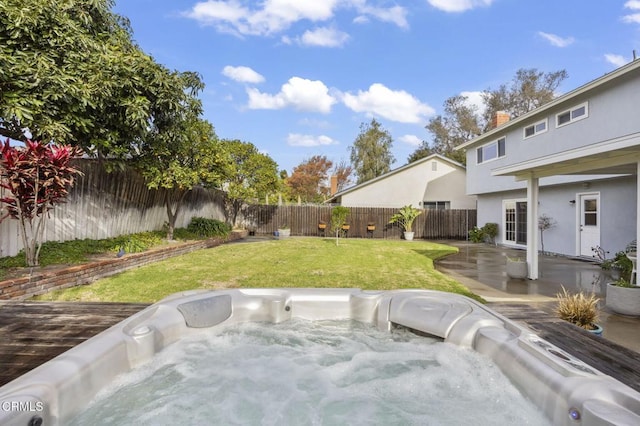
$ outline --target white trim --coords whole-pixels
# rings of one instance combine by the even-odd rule
[[[517,207],[517,203],[527,202],[527,197],[523,198],[513,198],[503,199],[501,209],[502,223],[501,225],[503,230],[502,235],[502,244],[511,247],[522,248],[526,247],[526,244],[517,243],[517,234],[518,230],[517,213],[518,215]],[[514,209],[515,209],[516,220],[514,226],[515,226],[514,233],[514,240],[506,240],[507,229],[506,226],[506,203],[514,203],[515,205]]]
[[[635,134],[627,135],[609,140],[565,151],[552,154],[503,167],[497,168],[491,171],[492,176],[496,176],[517,175],[541,167],[555,165],[554,172],[547,175],[567,174],[567,172],[558,174],[557,165],[564,162],[572,162],[583,158],[600,154],[604,154],[610,162],[612,155],[611,151],[618,151],[634,147],[640,145],[640,132]],[[623,153],[623,164],[635,161],[629,155],[629,153]],[[542,174],[537,176],[544,177]]]
[[[601,243],[602,231],[600,227],[602,217],[601,216],[602,210],[601,195],[600,191],[588,191],[584,192],[580,192],[576,193],[575,198],[575,205],[576,209],[575,216],[575,227],[574,227],[576,235],[575,242],[576,240],[576,256],[580,257],[583,256],[581,252],[581,239],[580,229],[582,218],[582,197],[589,196],[597,196],[598,200],[597,211],[597,221],[600,233],[599,240],[599,244]]]
[[[506,157],[506,135],[501,137],[477,147],[475,150],[476,157],[475,159],[477,165],[484,164],[502,158]],[[496,152],[496,156],[492,158],[488,159],[484,159],[484,148],[492,145],[495,145]],[[504,154],[501,156],[500,154],[499,143],[504,138]],[[483,160],[479,163],[477,156],[478,150],[483,150]]]
[[[532,138],[540,134],[544,133],[548,131],[548,118],[544,118],[544,119],[536,122],[528,126],[523,127],[523,140],[531,139]],[[529,128],[533,128],[534,132],[532,135],[528,136],[526,134],[526,129],[528,129]],[[545,126],[544,130],[538,131],[535,129],[541,124],[544,122]]]
[[[555,122],[556,128],[560,128],[581,120],[588,118],[589,112],[588,101],[583,103],[567,109],[555,115]],[[561,124],[558,122],[560,116],[565,114],[569,114],[569,121]],[[573,116],[573,112],[583,108],[585,113],[575,118]]]

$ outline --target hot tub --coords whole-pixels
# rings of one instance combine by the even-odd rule
[[[640,425],[640,393],[587,365],[522,327],[468,298],[448,293],[418,290],[379,291],[373,292],[353,289],[243,289],[245,290],[197,291],[177,294],[157,303],[0,388],[0,425],[64,425],[86,407],[89,401],[119,375],[147,363],[167,346],[213,328],[249,322],[281,323],[291,319],[301,319],[314,321],[344,319],[371,324],[384,331],[400,326],[422,334],[436,337],[445,342],[472,349],[492,360],[526,398],[533,402],[554,425]]]

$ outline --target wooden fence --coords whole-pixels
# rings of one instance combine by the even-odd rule
[[[76,165],[83,173],[70,193],[67,203],[57,206],[51,213],[46,223],[44,241],[61,241],[77,239],[103,239],[131,233],[155,230],[160,230],[168,219],[164,203],[165,194],[163,190],[149,190],[142,177],[132,169],[128,169],[107,173],[102,166],[93,160],[79,160]],[[186,227],[194,216],[224,220],[224,193],[197,187],[189,193],[176,221],[176,227]],[[0,257],[16,255],[22,247],[22,240],[17,220],[8,218],[0,223]],[[0,208],[0,217],[4,216],[5,211]],[[4,196],[2,188],[0,188],[0,197]]]
[[[167,220],[163,191],[148,190],[141,176],[131,169],[107,173],[102,166],[91,160],[80,160],[77,166],[83,173],[70,193],[68,202],[57,207],[46,222],[44,241],[61,241],[77,239],[103,239],[131,233],[161,229]],[[245,226],[256,233],[272,235],[278,227],[289,226],[293,236],[316,236],[329,235],[329,228],[322,232],[318,226],[320,221],[330,222],[332,206],[286,206],[248,205],[240,212]],[[476,210],[424,210],[414,223],[415,238],[438,239],[466,239],[468,230],[476,226]],[[348,237],[400,238],[402,231],[396,226],[388,225],[389,218],[398,210],[391,208],[350,208]],[[190,192],[176,221],[176,227],[187,227],[192,217],[197,216],[225,220],[224,193],[219,191],[196,188]],[[16,255],[22,248],[22,241],[17,220],[7,219],[0,223],[0,257]],[[368,223],[376,224],[374,232],[367,232]],[[0,197],[7,195],[0,187]],[[6,212],[0,208],[0,218]]]
[[[242,213],[246,227],[257,234],[265,234],[272,235],[279,227],[288,226],[293,236],[330,236],[329,225],[325,231],[319,229],[320,220],[330,224],[332,206],[279,206],[251,205],[243,209]],[[415,238],[432,239],[466,239],[469,230],[476,226],[477,222],[476,210],[438,210],[426,209],[417,217],[414,223]],[[402,230],[397,226],[388,224],[391,217],[399,209],[391,208],[381,208],[351,207],[347,221],[350,226],[346,237],[368,238],[401,238]],[[369,223],[373,223],[376,229],[372,232],[367,230]]]

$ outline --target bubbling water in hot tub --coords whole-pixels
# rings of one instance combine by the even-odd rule
[[[205,330],[166,348],[150,362],[116,379],[114,383],[99,393],[89,407],[72,421],[71,425],[102,424],[133,424],[174,425],[178,424],[299,425],[355,424],[450,425],[468,424],[507,425],[550,425],[542,412],[518,391],[491,360],[478,353],[432,338],[418,336],[404,329],[396,329],[391,333],[379,331],[374,326],[353,321],[307,321],[295,319],[278,324],[246,323]]]

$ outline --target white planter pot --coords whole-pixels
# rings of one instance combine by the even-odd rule
[[[404,235],[404,239],[408,241],[412,241],[414,238],[414,232],[411,232],[405,231],[403,235]]]
[[[629,288],[616,286],[611,283],[608,283],[606,293],[606,306],[616,313],[633,316],[640,316],[640,288],[634,287]]]
[[[286,238],[290,236],[290,229],[279,229],[278,228],[277,233],[278,238]]]
[[[528,277],[528,266],[526,261],[515,260],[507,259],[506,268],[506,272],[509,277],[519,279],[523,279]]]

